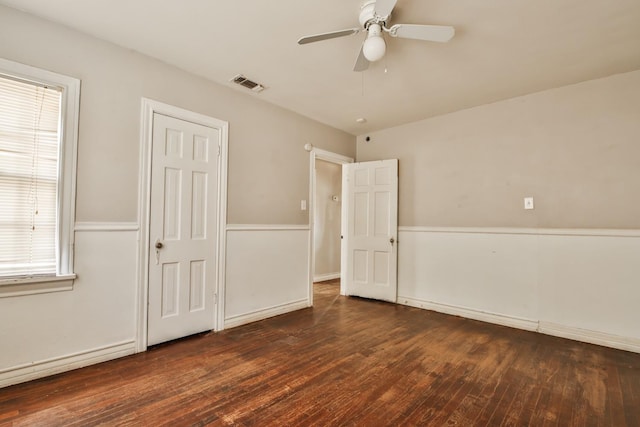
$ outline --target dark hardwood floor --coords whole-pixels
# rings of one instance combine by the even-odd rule
[[[571,341],[402,306],[339,296],[337,282],[316,284],[315,307],[222,332],[202,334],[152,348],[147,352],[0,390],[0,425],[49,426],[123,425],[170,426],[194,425],[285,426],[329,425],[390,426],[408,425],[439,426],[640,426],[640,355]]]

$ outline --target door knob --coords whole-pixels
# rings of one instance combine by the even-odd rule
[[[390,239],[390,243],[393,245],[395,241],[395,240],[392,236]]]
[[[157,249],[162,249],[163,247],[163,243],[158,240],[157,242],[156,240],[155,247]]]

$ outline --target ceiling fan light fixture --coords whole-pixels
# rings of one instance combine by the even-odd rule
[[[382,36],[381,27],[379,24],[371,24],[368,29],[368,36],[363,45],[363,53],[365,57],[368,61],[373,62],[377,61],[383,58],[385,54],[386,50],[386,44]]]
[[[363,31],[367,31],[367,37],[359,52],[352,71],[362,72],[368,69],[371,62],[379,61],[386,55],[386,43],[383,36],[385,32],[394,38],[420,40],[432,42],[448,42],[455,34],[455,28],[450,26],[419,24],[405,24],[399,23],[389,26],[392,14],[398,0],[360,0],[363,2],[360,10],[359,19],[360,27],[328,32],[301,37],[298,41],[299,45],[353,35]],[[385,73],[388,71],[385,66]]]

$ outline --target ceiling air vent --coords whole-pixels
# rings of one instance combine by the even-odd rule
[[[231,80],[232,82],[242,86],[251,90],[255,92],[260,92],[264,90],[265,88],[264,86],[251,80],[240,74],[238,74],[232,79]]]

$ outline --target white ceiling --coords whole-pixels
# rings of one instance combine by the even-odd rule
[[[296,40],[302,36],[358,26],[360,0],[16,0],[0,0],[0,4],[17,8],[154,57],[221,84],[231,86],[229,80],[239,72],[269,88],[258,95],[235,85],[238,90],[356,135],[515,96],[640,68],[640,0],[399,0],[390,23],[455,25],[456,35],[452,41],[444,44],[387,38],[387,56],[361,74],[352,71],[364,34],[299,46]],[[368,119],[366,124],[355,123],[360,116]]]

